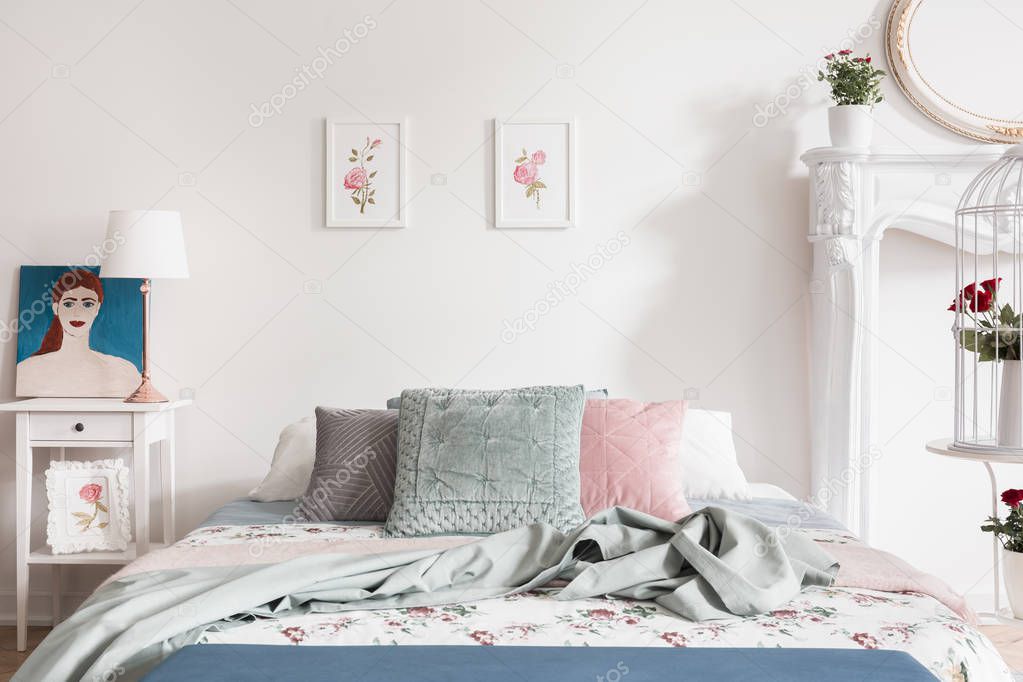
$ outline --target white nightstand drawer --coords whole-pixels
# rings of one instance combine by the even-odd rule
[[[56,441],[115,441],[132,442],[132,414],[106,413],[35,412],[30,413],[29,431],[31,440]]]

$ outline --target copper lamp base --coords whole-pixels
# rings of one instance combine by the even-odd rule
[[[154,387],[150,378],[149,353],[149,328],[150,324],[149,307],[149,299],[151,287],[150,278],[144,278],[140,287],[140,292],[142,296],[143,328],[143,362],[142,381],[139,387],[128,397],[123,402],[128,403],[155,403],[168,402],[167,398]]]
[[[131,395],[124,400],[125,403],[155,403],[168,402],[168,399],[154,387],[148,376],[144,376],[141,384]]]

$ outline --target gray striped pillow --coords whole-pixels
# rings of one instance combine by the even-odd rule
[[[393,503],[397,449],[398,410],[342,409],[318,407],[316,411],[316,444],[315,461],[308,488],[299,500],[296,516],[301,520],[316,522],[335,521],[384,521]]]

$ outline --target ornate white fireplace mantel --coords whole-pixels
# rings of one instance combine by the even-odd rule
[[[979,145],[932,153],[896,152],[879,149],[816,148],[800,157],[810,170],[810,239],[813,249],[811,333],[811,438],[813,498],[864,538],[870,534],[871,463],[881,456],[877,430],[877,392],[879,243],[887,229],[902,229],[954,246],[954,211],[962,192],[979,171],[999,158],[1006,148],[995,145]],[[949,255],[949,296],[954,296],[953,258]],[[979,238],[976,250],[990,252],[991,241]]]

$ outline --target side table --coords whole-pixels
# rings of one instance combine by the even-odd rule
[[[996,463],[1023,464],[1023,455],[991,452],[961,450],[952,448],[952,439],[947,438],[929,441],[926,446],[927,451],[939,455],[963,460],[979,462],[986,468],[991,486],[992,498],[992,516],[998,516],[1000,498],[996,476],[992,464]],[[997,619],[1012,622],[1019,622],[1012,618],[1004,618],[1000,613],[1001,576],[999,550],[1000,544],[997,537],[992,537],[992,543],[994,598],[994,610],[992,616]]]
[[[161,474],[163,530],[161,547],[175,541],[174,463],[175,445],[175,411],[192,401],[182,400],[159,403],[126,403],[118,399],[34,398],[0,404],[0,412],[16,412],[16,459],[17,651],[24,651],[27,646],[27,616],[30,566],[34,564],[50,564],[52,572],[52,615],[55,626],[61,615],[61,567],[65,565],[123,565],[146,553],[155,546],[150,540],[150,453],[152,445],[159,444]],[[130,464],[133,480],[134,540],[124,552],[101,551],[54,555],[46,545],[35,549],[31,548],[33,465],[34,449],[45,448],[50,449],[50,459],[65,457],[65,448],[130,448],[132,452]]]

